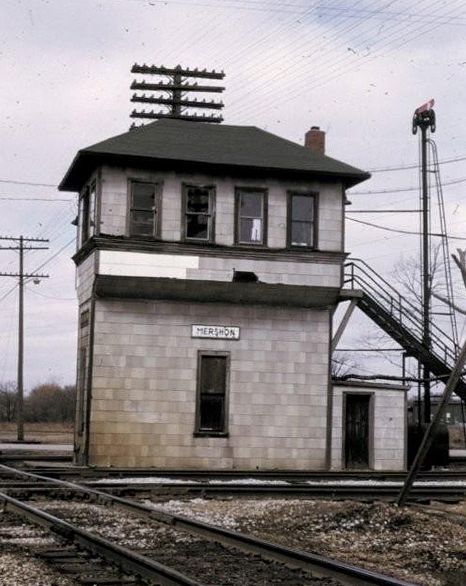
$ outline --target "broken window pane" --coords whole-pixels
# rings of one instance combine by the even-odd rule
[[[213,197],[214,193],[213,188],[207,187],[187,186],[185,193],[185,211],[186,219],[185,238],[208,241],[212,239],[213,203]]]
[[[208,221],[206,217],[198,215],[188,215],[186,221],[186,237],[191,238],[207,240],[208,238]]]
[[[189,188],[187,200],[187,212],[202,213],[207,214],[209,211],[209,191],[206,189],[193,188]]]

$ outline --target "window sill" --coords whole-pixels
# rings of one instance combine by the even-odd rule
[[[237,242],[233,245],[239,248],[250,249],[250,248],[259,249],[263,249],[265,250],[269,248],[266,244],[258,243],[251,243]]]
[[[229,433],[227,432],[206,431],[198,431],[193,433],[193,437],[219,437],[223,438],[225,437],[229,437]]]
[[[298,251],[302,251],[309,252],[309,251],[314,252],[319,252],[319,249],[315,246],[306,246],[292,245],[288,245],[286,249],[294,252]]]

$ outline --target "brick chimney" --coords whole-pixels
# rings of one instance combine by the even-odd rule
[[[310,130],[305,134],[305,140],[304,147],[308,148],[314,152],[321,154],[325,154],[325,132],[321,130],[318,126],[312,126]]]

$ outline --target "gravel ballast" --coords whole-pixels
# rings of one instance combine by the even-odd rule
[[[332,557],[424,586],[464,586],[466,582],[466,528],[460,519],[441,519],[419,509],[401,508],[385,503],[357,503],[349,501],[340,501],[273,499],[248,499],[216,500],[193,499],[188,501],[169,501],[163,504],[153,503],[157,507],[162,507],[170,512],[184,515],[232,529],[237,530],[291,547]]]

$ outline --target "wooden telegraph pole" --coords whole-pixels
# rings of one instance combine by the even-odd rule
[[[186,95],[199,92],[210,93],[221,93],[226,88],[212,85],[199,85],[191,79],[220,80],[225,77],[225,72],[221,72],[193,69],[184,69],[179,65],[174,68],[133,64],[132,73],[163,77],[168,78],[166,82],[157,78],[154,82],[138,81],[134,80],[131,85],[131,90],[150,91],[148,92],[161,91],[161,95],[132,94],[131,102],[162,105],[168,108],[159,112],[140,110],[134,110],[129,117],[140,119],[157,119],[166,118],[205,122],[218,123],[224,121],[222,116],[212,114],[208,116],[204,114],[188,113],[188,110],[215,110],[220,111],[225,105],[221,102],[199,100]]]
[[[17,420],[17,441],[24,441],[24,385],[23,381],[24,359],[24,285],[26,279],[37,278],[48,278],[49,275],[34,273],[24,273],[24,252],[32,250],[47,250],[49,246],[38,246],[26,245],[23,243],[49,243],[47,239],[36,238],[14,237],[0,236],[0,240],[13,242],[13,246],[0,246],[0,250],[14,250],[19,252],[19,273],[0,272],[0,277],[11,277],[18,278],[19,297],[18,318],[18,353],[17,376],[17,402],[16,406]]]

